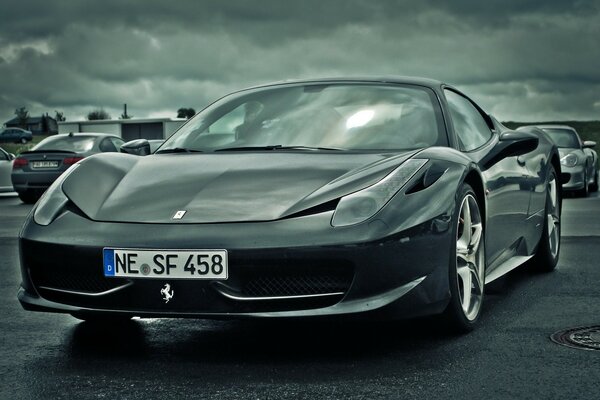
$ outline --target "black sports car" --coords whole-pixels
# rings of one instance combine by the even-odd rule
[[[560,162],[557,149],[543,133],[509,130],[457,90],[438,81],[411,78],[335,79],[278,83],[239,91],[217,101],[191,119],[150,156],[114,153],[95,155],[78,162],[59,178],[41,199],[25,223],[19,238],[23,281],[18,297],[25,310],[67,312],[81,319],[145,317],[190,317],[213,318],[343,316],[394,318],[440,313],[457,329],[470,330],[480,315],[485,285],[528,260],[532,267],[548,271],[556,267],[560,246]]]

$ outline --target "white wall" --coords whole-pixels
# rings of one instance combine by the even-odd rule
[[[121,124],[117,122],[108,124],[107,123],[97,124],[89,123],[81,124],[81,132],[88,132],[103,133],[114,134],[121,137]]]
[[[168,121],[164,122],[164,138],[167,138],[176,130],[182,125],[186,122],[186,120],[182,120],[180,121]]]
[[[71,132],[79,132],[79,123],[60,123],[59,125],[58,123],[59,133],[62,134],[67,134]]]

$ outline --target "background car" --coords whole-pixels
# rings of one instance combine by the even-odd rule
[[[11,180],[12,163],[15,157],[13,154],[8,153],[0,147],[0,192],[13,192],[13,186]]]
[[[20,143],[24,144],[32,140],[33,136],[31,131],[26,130],[19,128],[5,128],[0,131],[0,143]]]
[[[461,332],[472,329],[480,317],[486,285],[527,261],[532,269],[551,272],[557,264],[560,250],[560,161],[556,147],[545,134],[509,130],[457,89],[437,81],[413,78],[341,78],[269,85],[236,92],[210,105],[187,122],[154,153],[144,156],[121,153],[95,155],[82,161],[62,175],[44,195],[26,221],[20,235],[22,283],[18,298],[26,310],[72,313],[76,318],[106,320],[133,317],[266,318],[339,317],[389,319],[440,314],[445,322]],[[141,139],[132,148],[150,146]]]
[[[594,191],[598,190],[598,177],[597,154],[591,149],[596,146],[596,142],[592,141],[582,141],[576,130],[570,126],[562,125],[539,125],[535,127],[542,129],[551,139],[557,146],[560,153],[563,178],[562,189],[568,191],[572,191],[583,197],[587,197],[590,191]]]
[[[124,142],[120,137],[114,135],[99,133],[71,133],[51,136],[45,139],[28,151],[23,152],[14,160],[11,177],[14,188],[23,202],[28,203],[35,203],[46,189],[68,168],[82,159],[93,154],[104,152],[117,152],[119,148]]]

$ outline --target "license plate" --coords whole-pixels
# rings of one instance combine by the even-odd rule
[[[31,164],[33,168],[57,168],[59,164],[59,162],[57,161],[33,161]]]
[[[228,254],[226,250],[160,250],[103,248],[104,276],[109,277],[149,278],[194,279],[226,280],[228,276]]]

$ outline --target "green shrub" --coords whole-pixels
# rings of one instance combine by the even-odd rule
[[[12,153],[16,155],[20,154],[21,152],[30,150],[34,146],[42,140],[48,137],[48,135],[34,135],[32,141],[25,144],[5,143],[0,143],[0,147],[9,153]]]

